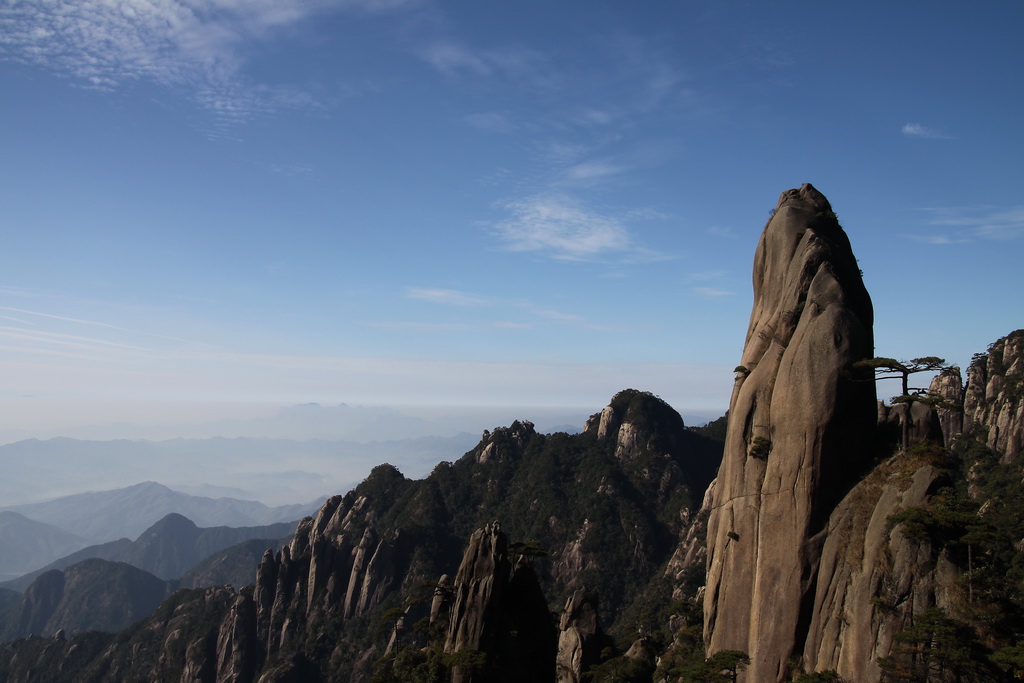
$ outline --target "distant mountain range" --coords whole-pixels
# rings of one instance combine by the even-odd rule
[[[126,550],[142,541],[153,525],[173,514],[195,528],[192,520],[205,529],[188,532],[194,535],[202,531],[195,540],[198,548],[185,554],[190,566],[215,550],[252,538],[276,538],[287,536],[297,520],[315,513],[322,501],[312,501],[306,504],[271,507],[258,502],[231,498],[210,498],[184,494],[154,482],[145,482],[121,489],[73,495],[46,502],[15,506],[0,512],[0,581],[13,579],[70,556],[76,561],[89,557],[123,561],[152,571],[152,567]],[[157,575],[167,578],[172,575],[156,571]],[[228,540],[209,541],[224,535]],[[68,566],[73,562],[65,562],[60,568]]]
[[[134,539],[156,522],[170,513],[183,515],[203,527],[221,526],[247,527],[294,521],[315,512],[322,501],[315,500],[305,504],[270,507],[258,502],[231,498],[211,498],[182,494],[156,482],[145,482],[121,489],[72,495],[46,502],[13,506],[5,508],[33,520],[54,526],[86,539],[86,543],[101,543],[122,538]]]
[[[150,613],[164,599],[179,588],[248,584],[254,581],[258,562],[267,550],[275,550],[288,542],[296,526],[296,521],[247,528],[215,527],[200,528],[182,514],[170,513],[155,523],[133,541],[126,538],[81,549],[17,579],[0,584],[0,640],[37,634],[51,634],[61,628],[70,633],[91,629],[117,630]],[[7,512],[2,517],[18,517],[17,513]]]
[[[59,527],[34,520],[13,511],[1,511],[0,516],[0,580],[22,574],[42,566],[56,558],[77,550],[87,543],[85,539]]]
[[[232,497],[261,501],[269,505],[307,502],[357,485],[376,463],[391,462],[413,477],[426,475],[437,461],[455,459],[475,445],[479,435],[461,434],[451,437],[426,437],[365,443],[333,441],[245,438],[175,439],[164,441],[86,441],[59,437],[43,441],[33,439],[0,445],[0,509],[81,493],[129,486],[141,481],[159,481],[168,487],[195,492],[232,490]],[[136,533],[156,520],[151,518]]]
[[[224,549],[252,539],[277,540],[289,540],[299,519],[260,526],[238,527],[221,526],[200,528],[188,518],[176,513],[170,513],[148,528],[135,541],[124,538],[82,548],[18,578],[2,583],[0,587],[22,591],[40,574],[53,569],[63,570],[83,560],[97,558],[115,562],[123,562],[144,570],[161,579],[178,579],[208,557]]]

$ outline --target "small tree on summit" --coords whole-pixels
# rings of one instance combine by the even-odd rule
[[[932,394],[928,388],[909,387],[909,375],[925,372],[939,372],[949,367],[944,359],[931,356],[902,361],[885,357],[877,357],[859,361],[853,365],[859,368],[872,368],[875,373],[875,379],[901,379],[902,393],[890,399],[893,404],[906,404],[906,414],[902,422],[901,453],[906,454],[909,442],[912,403],[920,402],[935,406],[945,403],[943,397]]]

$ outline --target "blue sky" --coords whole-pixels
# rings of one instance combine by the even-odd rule
[[[719,415],[726,406],[751,307],[750,269],[757,238],[781,191],[810,181],[827,195],[850,236],[875,304],[877,354],[898,357],[938,355],[961,364],[999,337],[1022,325],[1024,45],[1024,3],[848,3],[298,0],[7,0],[0,5],[0,414],[0,429],[49,434],[77,425],[123,421],[171,424],[260,415],[296,403],[432,406],[514,406],[518,410],[572,407],[596,413],[618,389],[633,387],[658,393],[685,414]]]

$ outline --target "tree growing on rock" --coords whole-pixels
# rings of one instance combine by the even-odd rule
[[[859,368],[872,368],[875,373],[875,379],[901,379],[901,394],[892,398],[892,404],[906,404],[906,414],[902,422],[901,453],[905,455],[909,445],[912,407],[916,401],[937,407],[948,404],[944,398],[931,393],[927,387],[909,387],[910,375],[925,372],[939,372],[949,367],[944,358],[929,356],[903,360],[898,360],[886,357],[876,357],[859,361],[853,365]]]

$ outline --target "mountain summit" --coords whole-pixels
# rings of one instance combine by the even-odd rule
[[[872,307],[847,236],[826,198],[807,183],[800,188],[783,192],[757,246],[753,270],[754,298],[752,314],[730,404],[726,444],[708,525],[708,569],[705,614],[708,651],[737,650],[750,653],[749,681],[781,681],[789,658],[799,649],[804,615],[813,590],[820,552],[818,535],[838,500],[853,484],[873,454],[863,443],[873,433],[877,414],[872,376],[853,369],[854,362],[873,356]]]

